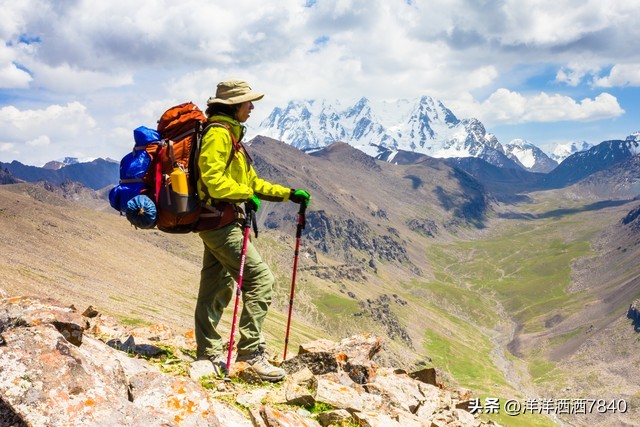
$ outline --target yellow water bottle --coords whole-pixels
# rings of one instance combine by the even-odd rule
[[[178,166],[174,168],[170,175],[171,185],[173,191],[179,194],[188,195],[188,190],[187,177],[185,172],[179,164]]]

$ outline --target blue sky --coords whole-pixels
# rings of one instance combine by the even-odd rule
[[[141,125],[151,126],[168,106],[190,100],[204,107],[205,100],[214,93],[217,81],[241,77],[266,95],[253,112],[249,125],[256,125],[275,108],[293,100],[325,98],[349,102],[364,96],[373,100],[414,99],[427,94],[442,101],[460,118],[476,117],[504,144],[515,138],[527,139],[549,152],[556,144],[582,140],[594,144],[609,139],[623,139],[640,128],[640,3],[636,0],[428,0],[276,0],[268,2],[236,0],[231,7],[220,2],[145,0],[129,0],[56,2],[40,0],[0,1],[3,14],[0,31],[0,162],[15,160],[36,165],[68,156],[120,158],[132,145],[132,130]]]

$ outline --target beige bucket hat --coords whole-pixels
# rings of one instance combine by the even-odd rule
[[[215,97],[210,97],[207,101],[207,106],[215,103],[219,103],[228,105],[237,104],[248,101],[256,101],[263,98],[265,94],[254,92],[252,91],[250,86],[243,80],[235,79],[218,83]]]

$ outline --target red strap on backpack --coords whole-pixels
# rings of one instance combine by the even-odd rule
[[[159,151],[158,156],[158,161],[156,162],[155,181],[155,200],[156,204],[159,204],[160,192],[162,185],[162,163],[161,159],[166,146]]]

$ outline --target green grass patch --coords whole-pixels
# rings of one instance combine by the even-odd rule
[[[529,372],[531,376],[534,383],[541,383],[550,381],[556,377],[552,375],[556,367],[555,363],[539,358],[534,358],[529,361]]]
[[[565,291],[570,282],[570,264],[574,259],[592,254],[585,229],[582,236],[571,241],[565,241],[553,231],[538,225],[528,230],[496,236],[488,239],[444,245],[426,254],[432,265],[438,268],[436,276],[440,282],[454,284],[463,281],[479,294],[488,293],[495,296],[514,319],[523,325],[541,315],[566,307],[576,295],[567,295]],[[471,311],[474,305],[462,301]],[[574,233],[578,234],[579,228],[575,226]]]
[[[461,384],[478,392],[490,392],[500,387],[508,387],[501,373],[495,366],[490,357],[492,346],[480,333],[474,341],[463,340],[458,337],[444,335],[432,330],[426,330],[424,347],[434,366],[440,367],[448,372]]]
[[[176,349],[172,347],[163,345],[157,347],[162,350],[161,354],[153,356],[136,356],[141,357],[157,367],[164,373],[175,376],[188,376],[188,362],[176,354]]]
[[[440,306],[449,308],[448,312],[454,310],[459,313],[458,318],[463,312],[465,316],[473,319],[474,325],[489,328],[495,328],[500,321],[500,317],[496,310],[496,305],[494,300],[486,295],[477,292],[464,287],[457,286],[452,283],[439,281],[425,282],[412,281],[412,282],[403,286],[407,291],[415,293],[416,288],[422,290],[430,296],[430,300]],[[420,304],[424,304],[423,300]]]
[[[584,327],[580,327],[566,333],[556,336],[549,340],[549,343],[553,346],[559,345],[563,344],[582,333],[584,333],[585,329]]]
[[[327,403],[323,402],[316,401],[312,407],[307,408],[311,414],[317,414],[328,411],[334,410],[335,408],[331,405]]]
[[[352,298],[341,296],[333,293],[321,292],[316,297],[315,295],[313,301],[320,312],[324,313],[331,318],[344,318],[344,316],[350,316],[360,311],[360,307],[358,301]]]
[[[118,316],[118,320],[121,324],[132,327],[148,326],[152,324],[151,323],[145,320],[135,317]]]

